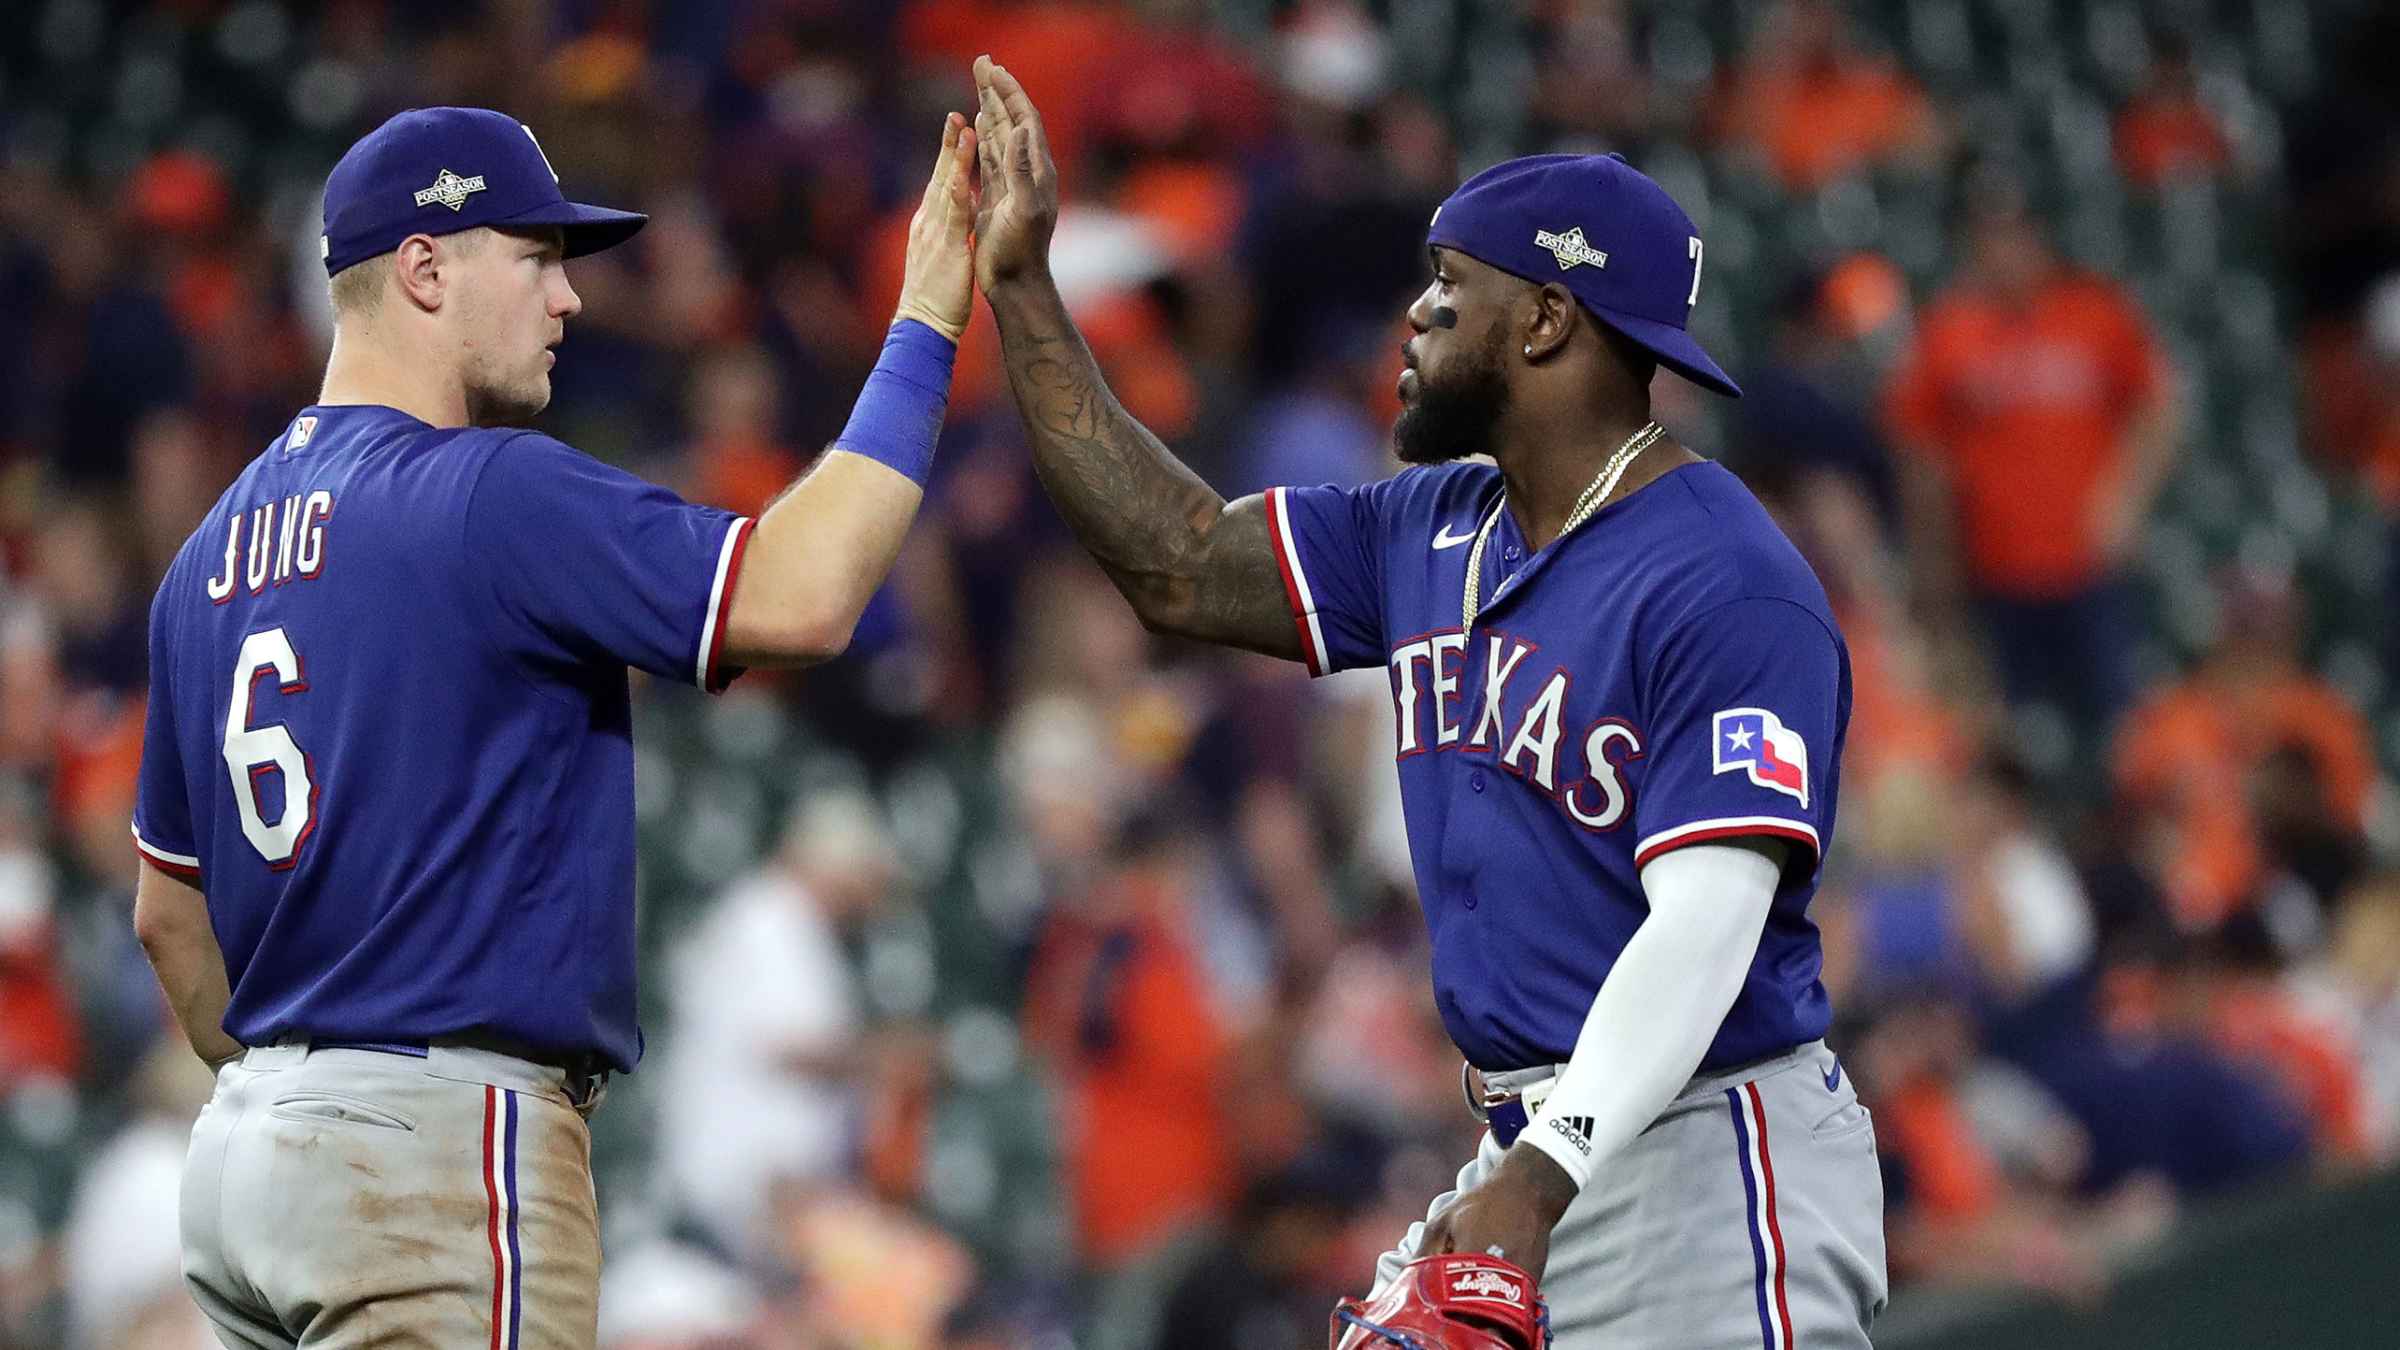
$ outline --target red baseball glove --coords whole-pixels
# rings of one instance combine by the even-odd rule
[[[1387,1289],[1371,1302],[1345,1298],[1333,1313],[1330,1342],[1333,1350],[1547,1350],[1550,1344],[1547,1310],[1529,1274],[1508,1261],[1465,1253],[1425,1256],[1409,1263]]]

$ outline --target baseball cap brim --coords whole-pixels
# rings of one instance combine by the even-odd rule
[[[1630,316],[1612,310],[1586,305],[1596,317],[1650,353],[1664,366],[1691,381],[1720,394],[1737,398],[1743,396],[1740,387],[1683,328],[1662,322]]]
[[[492,228],[533,228],[554,225],[562,230],[566,257],[571,258],[592,254],[624,242],[640,230],[649,220],[646,214],[562,201],[543,205],[519,214],[486,222]]]

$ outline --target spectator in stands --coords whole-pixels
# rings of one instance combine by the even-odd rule
[[[1868,52],[1851,34],[1842,7],[1833,0],[1785,0],[1769,8],[1753,33],[1742,60],[1718,90],[1711,120],[1715,139],[1760,154],[1788,192],[1808,192],[1858,170],[1893,165],[1929,169],[1944,139],[1934,110],[1916,83],[1885,57]]]
[[[736,346],[713,351],[703,358],[692,376],[689,400],[690,421],[696,432],[684,467],[694,500],[755,517],[799,473],[804,460],[780,440],[777,376],[770,358],[754,346]]]
[[[1231,1028],[1212,998],[1186,908],[1197,862],[1189,823],[1154,808],[1134,813],[1117,831],[1103,870],[1082,892],[1066,895],[1043,928],[1027,977],[1026,1039],[1043,1057],[1063,1088],[1061,1131],[1077,1247],[1088,1269],[1119,1273],[1193,1229],[1223,1217],[1238,1190],[1228,1096],[1241,1090],[1236,1066],[1225,1054]]]
[[[2152,40],[2153,59],[2143,86],[2118,112],[2114,129],[2114,146],[2120,170],[2135,186],[2154,189],[2178,177],[2210,178],[2233,166],[2233,147],[2216,114],[2201,97],[2188,41],[2174,33],[2163,33]]]
[[[81,1067],[83,1036],[61,955],[54,905],[57,886],[56,870],[44,852],[39,798],[23,779],[0,775],[0,1102],[31,1080],[71,1081]]]
[[[70,695],[95,694],[137,699],[147,687],[147,595],[138,592],[131,578],[128,540],[113,516],[95,500],[58,503],[36,543],[36,563],[48,618],[58,634],[59,672]]]
[[[1533,7],[1530,17],[1536,26],[1536,74],[1529,105],[1528,150],[1576,153],[1617,150],[1637,159],[1651,132],[1653,85],[1650,70],[1640,58],[1627,7],[1611,3],[1574,3]]]
[[[132,431],[151,411],[188,403],[195,388],[194,357],[157,274],[157,250],[146,248],[139,228],[117,226],[100,211],[70,208],[67,218],[43,222],[54,301],[46,317],[53,349],[65,357],[48,447],[49,468],[57,480],[77,490],[107,490],[126,478]]]
[[[200,1350],[215,1343],[183,1283],[177,1206],[191,1123],[208,1096],[208,1076],[172,1038],[161,1038],[130,1073],[136,1113],[89,1161],[78,1181],[64,1237],[69,1320],[77,1350]]]
[[[2387,534],[2386,613],[2400,612],[2400,243],[2395,243],[2389,263],[2392,270],[2367,287],[2351,304],[2336,308],[2304,327],[2300,347],[2300,372],[2308,441],[2321,461],[2355,479],[2365,489],[2384,518]],[[2387,670],[2400,670],[2400,622],[2379,624]]]
[[[1960,903],[1967,943],[1975,955],[1981,994],[1994,1008],[2018,1013],[2051,1001],[2089,972],[2097,953],[2095,922],[2083,884],[2064,846],[2042,815],[2037,784],[2020,758],[2002,749],[1987,752],[1954,803]]]
[[[668,1192],[711,1239],[739,1259],[759,1260],[772,1252],[783,1217],[809,1187],[849,1177],[860,1152],[860,1095],[871,1063],[867,1019],[847,945],[887,902],[898,875],[886,820],[868,799],[837,789],[810,797],[795,814],[778,855],[716,903],[678,947],[669,966],[671,1012],[660,1069],[661,1180]]]
[[[2363,881],[2341,900],[2327,945],[2318,960],[2293,980],[2304,1005],[2327,1022],[2355,1049],[2368,1096],[2367,1133],[2373,1152],[2388,1158],[2400,1151],[2400,877],[2386,872]]]
[[[1734,429],[1723,458],[1778,514],[1843,611],[1846,627],[1852,611],[1891,617],[1897,597],[1897,491],[1890,451],[1867,410],[1852,400],[1845,367],[1852,363],[1858,337],[1851,308],[1837,301],[1833,271],[1808,275],[1784,291],[1774,307],[1768,361],[1745,372]],[[1844,263],[1840,276],[1849,290],[1873,263],[1858,258]],[[1897,305],[1903,292],[1898,275],[1883,263],[1888,303]]]
[[[850,1347],[887,1347],[891,1350],[950,1350],[942,1331],[953,1310],[969,1298],[974,1286],[976,1265],[959,1241],[921,1214],[853,1191],[833,1189],[812,1196],[795,1209],[784,1236],[786,1264],[801,1273],[797,1313],[789,1330],[802,1333],[806,1350],[846,1350]]]
[[[1233,471],[1216,484],[1229,495],[1245,495],[1279,485],[1330,483],[1353,486],[1387,476],[1396,467],[1388,452],[1390,419],[1380,416],[1377,385],[1391,387],[1398,346],[1388,315],[1322,314],[1306,322],[1313,334],[1301,345],[1302,360],[1288,389],[1261,402],[1250,418]]]
[[[2342,1027],[2309,1007],[2285,976],[2291,963],[2285,940],[2273,932],[2265,916],[2255,910],[2228,921],[2201,948],[2203,957],[2180,970],[2176,996],[2192,1003],[2191,1018],[2207,1028],[2211,1040],[2228,1058],[2276,1085],[2284,1099],[2295,1105],[2307,1121],[2316,1158],[2327,1172],[2338,1174],[2359,1170],[2378,1160],[2379,1150],[2373,1134],[2373,1110],[2355,1048]]]
[[[1974,601],[2012,706],[2044,699],[2062,707],[2088,735],[2108,727],[2134,692],[2129,657],[2139,623],[2124,581],[2147,514],[2177,454],[2176,392],[2163,355],[2133,298],[2118,284],[2071,267],[2054,252],[2014,186],[1986,180],[1972,186],[1959,237],[1965,273],[1930,306],[1887,391],[1887,424],[1906,452],[1902,480],[1910,522],[1912,570],[1927,610],[1944,617],[1962,597]]]
[[[1937,994],[1900,998],[1880,1015],[1849,1057],[1864,1096],[1870,1099],[1885,1176],[1890,1253],[1896,1276],[1956,1283],[2015,1283],[2062,1296],[2086,1299],[2097,1292],[2105,1276],[2068,1222],[2059,1199],[2080,1173],[2087,1146],[2071,1120],[2008,1071],[1977,1059],[1969,1020],[1958,1004]],[[2013,1168],[2002,1139],[2014,1135],[2019,1155]]]
[[[613,1252],[603,1279],[599,1315],[600,1350],[709,1350],[713,1347],[770,1344],[765,1336],[766,1303],[748,1281],[721,1259],[699,1249],[667,1241],[649,1241],[633,1245],[630,1251]]]
[[[1354,1281],[1341,1241],[1345,1222],[1372,1185],[1372,1178],[1341,1157],[1317,1153],[1247,1185],[1228,1230],[1199,1253],[1158,1307],[1154,1350],[1219,1350],[1310,1345],[1324,1333],[1328,1310]]]
[[[2114,768],[2117,787],[2134,813],[2137,835],[2126,843],[2157,870],[2178,920],[2189,929],[2207,928],[2254,904],[2273,878],[2315,879],[2318,905],[2344,889],[2363,854],[2363,833],[2379,778],[2370,730],[2346,696],[2301,663],[2298,601],[2286,576],[2236,570],[2225,577],[2220,587],[2220,637],[2189,676],[2155,691],[2127,716],[2116,745]]]
[[[2159,1176],[2185,1198],[2219,1194],[2304,1169],[2310,1159],[2311,1133],[2301,1109],[2278,1080],[2219,1050],[2206,1001],[2177,996],[2189,991],[2187,976],[2202,955],[2193,941],[2157,932],[2144,941],[2127,943],[2103,968],[2090,1032],[2058,1041],[2026,1066],[2076,1117],[2092,1141],[2086,1188],[2109,1189],[2145,1175]]]

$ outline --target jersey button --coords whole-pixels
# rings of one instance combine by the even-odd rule
[[[1476,896],[1471,893],[1464,897],[1463,902],[1464,907],[1469,910],[1473,910],[1478,907],[1479,902]]]
[[[1483,771],[1479,769],[1472,772],[1470,776],[1470,785],[1472,790],[1477,793],[1485,792],[1486,782],[1486,777]]]
[[[1510,562],[1516,562],[1521,556],[1521,549],[1515,544],[1506,545],[1503,551],[1503,559]]]

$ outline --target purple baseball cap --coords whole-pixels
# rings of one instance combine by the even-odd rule
[[[329,276],[390,249],[412,234],[442,235],[485,226],[508,228],[558,227],[563,231],[566,257],[582,256],[623,242],[646,224],[647,215],[569,202],[531,130],[506,114],[486,109],[437,106],[398,113],[352,146],[328,175],[324,196],[323,258]]]
[[[1660,186],[1617,156],[1550,154],[1511,159],[1476,175],[1460,186],[1434,214],[1428,243],[1460,252],[1528,281],[1559,281],[1595,317],[1651,353],[1662,365],[1716,392],[1739,398],[1741,390],[1686,331],[1687,318],[1696,301],[1704,249],[1690,217]]]

